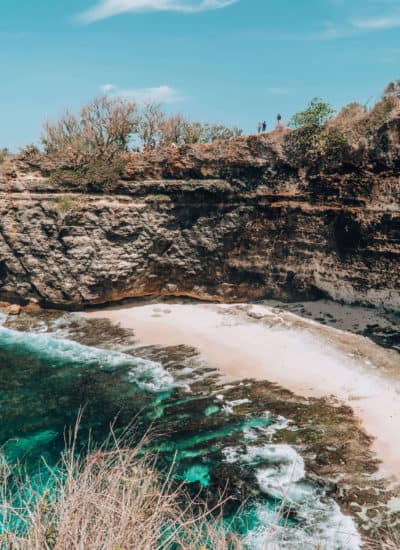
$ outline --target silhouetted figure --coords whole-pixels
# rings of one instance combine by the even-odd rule
[[[260,122],[258,122],[258,134],[260,134],[262,129],[262,123]]]
[[[284,126],[282,122],[282,118],[281,114],[278,114],[277,117],[277,122],[276,129],[279,130],[283,130],[284,128]]]
[[[267,128],[267,124],[266,121],[263,121],[262,126],[262,132],[265,133]]]

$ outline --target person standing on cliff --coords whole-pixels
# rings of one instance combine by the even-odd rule
[[[260,122],[258,122],[258,134],[260,134],[262,129],[262,123]]]
[[[278,114],[277,117],[277,124],[276,129],[282,129],[283,127],[282,121],[282,117],[281,114]]]
[[[265,133],[267,128],[267,124],[266,121],[263,121],[262,126],[262,132]]]

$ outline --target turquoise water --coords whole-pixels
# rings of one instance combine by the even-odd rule
[[[6,459],[10,464],[22,463],[33,477],[45,460],[48,466],[55,467],[65,444],[65,433],[75,422],[79,411],[83,408],[78,447],[85,448],[90,434],[91,440],[101,444],[108,434],[111,422],[117,435],[133,422],[137,440],[151,428],[155,433],[147,452],[157,452],[159,469],[168,469],[175,460],[174,475],[178,481],[185,480],[196,495],[200,491],[203,497],[212,501],[222,489],[234,497],[226,511],[226,519],[243,536],[248,548],[261,548],[268,528],[276,522],[278,509],[286,511],[280,532],[280,548],[307,548],[316,538],[328,541],[327,549],[358,548],[358,540],[351,519],[343,517],[335,503],[324,495],[323,488],[306,479],[303,461],[297,451],[285,444],[273,445],[272,438],[274,433],[287,428],[286,420],[274,416],[248,399],[249,388],[246,384],[222,385],[214,371],[201,364],[193,353],[180,349],[123,349],[117,344],[114,351],[80,344],[65,338],[65,330],[55,334],[20,332],[0,327],[0,442]],[[354,533],[350,545],[336,535],[339,530]],[[89,325],[82,328],[83,332],[91,331]],[[89,339],[86,333],[81,341]]]

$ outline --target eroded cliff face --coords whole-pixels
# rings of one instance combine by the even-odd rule
[[[400,309],[400,122],[395,120],[381,129],[371,145],[362,150],[354,150],[339,158],[321,158],[303,164],[282,152],[282,139],[276,136],[253,136],[211,145],[175,148],[148,154],[132,155],[123,179],[100,190],[95,186],[70,183],[52,184],[51,168],[38,167],[18,159],[5,164],[0,182],[0,299],[24,303],[37,302],[44,306],[77,308],[139,296],[189,296],[207,300],[238,301],[271,297],[286,300],[309,299],[328,296],[334,299]]]

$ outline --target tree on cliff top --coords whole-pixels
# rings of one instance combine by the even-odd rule
[[[305,110],[295,114],[288,123],[292,128],[313,127],[323,127],[334,114],[336,112],[329,103],[324,102],[321,98],[315,97],[310,102],[308,106]]]
[[[82,107],[77,116],[68,111],[56,122],[45,122],[41,139],[44,150],[44,159],[51,162],[52,179],[55,183],[72,182],[77,185],[89,184],[102,187],[116,181],[121,177],[124,167],[124,153],[128,151],[130,141],[133,135],[137,133],[139,121],[136,103],[120,98],[112,98],[105,96],[100,96]]]
[[[174,114],[169,116],[164,112],[159,104],[148,103],[143,108],[140,116],[139,131],[139,138],[144,148],[149,149],[174,145],[184,145],[200,143],[210,143],[219,140],[228,140],[243,134],[242,130],[236,127],[230,128],[220,124],[203,123],[196,121],[191,121],[181,113]]]
[[[138,124],[137,106],[134,102],[125,100],[121,98],[110,98],[106,96],[100,96],[82,107],[78,117],[68,111],[55,123],[45,122],[41,142],[46,153],[52,155],[65,155],[81,162],[90,157],[112,158],[122,152],[127,150],[132,135],[137,132]]]
[[[393,97],[400,98],[400,80],[396,80],[398,81],[391,82],[388,84],[384,91],[383,97]]]
[[[306,163],[314,162],[322,157],[341,160],[348,151],[349,145],[347,138],[341,130],[329,124],[335,112],[331,105],[323,101],[319,97],[314,97],[305,110],[295,114],[288,124],[297,131],[288,134],[285,138],[283,149],[289,160],[299,163]]]

